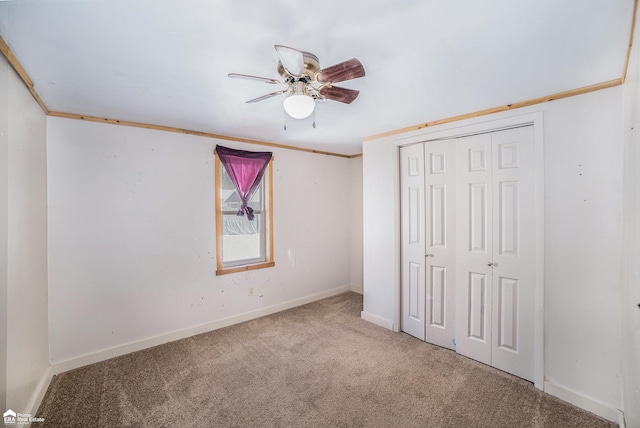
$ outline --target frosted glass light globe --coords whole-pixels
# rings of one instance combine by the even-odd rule
[[[312,97],[302,94],[292,94],[283,101],[284,108],[288,115],[295,119],[303,119],[309,116],[314,111],[315,103]]]

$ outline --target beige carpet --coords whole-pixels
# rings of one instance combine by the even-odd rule
[[[530,383],[404,334],[391,332],[359,319],[363,297],[353,292],[248,322],[109,360],[58,375],[53,380],[37,413],[46,422],[32,426],[63,427],[453,427],[607,427],[615,425],[536,390]]]

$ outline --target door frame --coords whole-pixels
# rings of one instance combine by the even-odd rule
[[[536,277],[534,295],[534,384],[537,389],[543,390],[544,386],[544,241],[544,141],[543,111],[519,115],[514,115],[488,121],[486,117],[478,118],[473,118],[457,122],[452,122],[415,131],[408,135],[393,140],[399,160],[400,147],[416,144],[420,144],[436,140],[453,139],[476,134],[492,132],[517,127],[529,125],[533,126],[534,136],[534,186],[536,257],[536,265],[535,269]],[[396,292],[396,309],[395,326],[401,326],[401,287],[398,286]],[[395,202],[400,208],[400,200]],[[399,277],[398,284],[402,283]]]

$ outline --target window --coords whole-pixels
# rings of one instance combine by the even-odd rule
[[[224,155],[248,153],[217,146],[216,151],[216,178],[215,182],[216,200],[216,213],[217,275],[225,274],[274,266],[273,249],[272,184],[272,165],[273,159],[269,160],[263,175],[253,194],[248,200],[247,207],[243,209],[243,202],[234,182],[220,157],[225,148]]]

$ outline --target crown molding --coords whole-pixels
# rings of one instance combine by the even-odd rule
[[[292,150],[325,155],[345,158],[349,158],[352,156],[342,154],[311,149],[300,147],[243,138],[205,132],[191,130],[161,125],[157,125],[138,122],[107,118],[54,111],[49,111],[48,116],[94,122],[133,127],[192,135],[223,140],[257,145],[283,149]]]
[[[4,39],[0,35],[0,51],[27,87],[30,93],[43,110],[46,115],[49,112],[46,106],[34,88],[34,84],[21,64]]]

